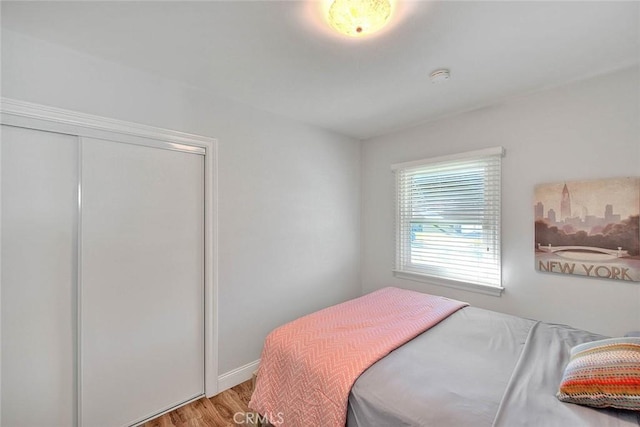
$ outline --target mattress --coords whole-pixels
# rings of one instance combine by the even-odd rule
[[[570,348],[581,343],[602,339],[606,337],[561,325],[549,324],[472,307],[466,307],[456,312],[429,330],[405,344],[374,364],[361,375],[352,387],[348,403],[347,427],[454,426],[541,426],[550,427],[587,426],[612,427],[640,425],[640,412],[608,409],[598,409],[562,402],[555,397],[565,367],[568,361]]]

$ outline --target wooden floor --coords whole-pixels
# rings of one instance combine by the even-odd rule
[[[211,427],[227,427],[248,426],[253,424],[244,422],[248,418],[244,415],[249,412],[247,405],[250,399],[252,390],[252,382],[249,380],[219,394],[211,398],[203,398],[170,412],[144,424],[143,427],[198,427],[202,426]]]

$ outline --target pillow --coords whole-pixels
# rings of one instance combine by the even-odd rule
[[[557,396],[560,401],[592,406],[600,408],[609,407],[640,411],[640,338],[636,337],[606,339],[578,345],[571,349],[569,362],[565,369]]]

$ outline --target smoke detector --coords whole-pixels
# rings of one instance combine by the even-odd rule
[[[430,74],[430,78],[432,82],[433,83],[441,83],[448,80],[450,77],[450,71],[447,69],[439,69],[434,71]]]

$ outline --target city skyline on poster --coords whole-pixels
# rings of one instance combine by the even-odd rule
[[[545,272],[580,275],[592,277],[640,282],[640,177],[631,177],[589,181],[571,181],[537,185],[535,191],[534,209],[535,225],[535,261],[537,270]]]

